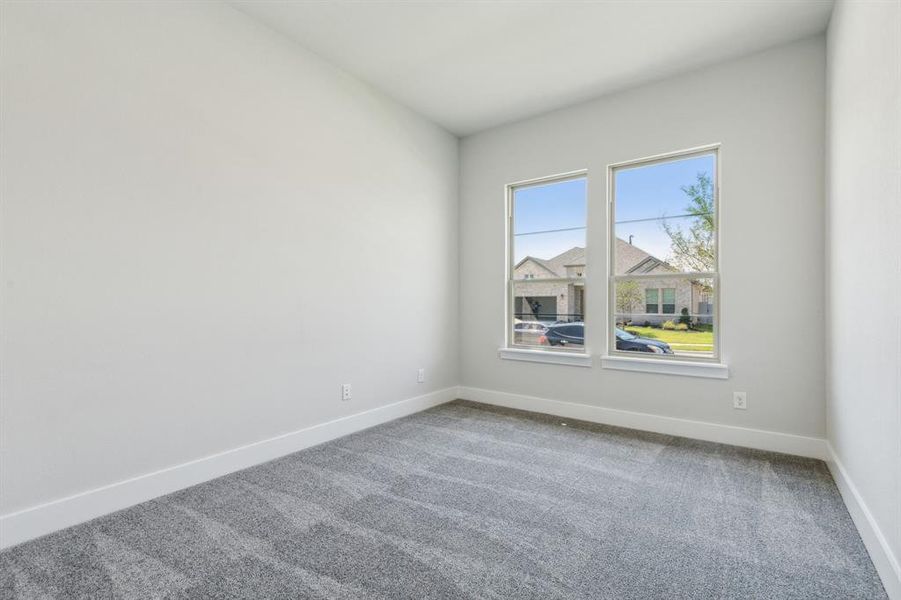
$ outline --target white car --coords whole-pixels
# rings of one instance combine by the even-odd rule
[[[540,345],[540,340],[547,330],[547,326],[542,323],[535,321],[524,321],[517,319],[514,322],[514,336],[513,343],[525,345]]]

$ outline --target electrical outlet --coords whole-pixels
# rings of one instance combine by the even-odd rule
[[[733,393],[733,406],[735,409],[746,410],[748,405],[747,394],[746,392],[741,392],[737,391]]]
[[[424,383],[425,379],[425,369],[421,367],[418,371],[417,380],[418,383]]]
[[[352,389],[351,384],[347,383],[346,384],[342,384],[341,389],[341,397],[342,401],[349,401],[352,397]]]

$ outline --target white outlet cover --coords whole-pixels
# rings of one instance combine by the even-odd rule
[[[747,408],[747,392],[733,392],[733,406],[735,409],[746,410]]]

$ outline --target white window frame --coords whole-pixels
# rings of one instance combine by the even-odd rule
[[[721,143],[720,143],[610,164],[607,169],[608,191],[608,315],[607,355],[603,357],[602,367],[719,378],[728,378],[727,368],[722,362],[722,334],[721,315],[722,311],[721,260]],[[714,154],[714,187],[715,263],[713,272],[694,273],[690,272],[672,274],[685,279],[698,278],[711,279],[715,282],[712,297],[714,307],[713,356],[705,357],[666,355],[643,353],[638,357],[635,352],[617,350],[615,339],[616,318],[615,313],[615,285],[618,280],[637,279],[661,279],[661,273],[617,275],[615,271],[616,210],[615,193],[616,172],[623,169],[656,165],[710,154]],[[659,297],[658,309],[662,311],[663,299]],[[669,365],[663,368],[654,365]]]
[[[569,172],[510,183],[505,186],[506,216],[506,250],[505,263],[506,289],[505,316],[505,346],[499,349],[499,356],[505,359],[588,367],[591,367],[591,355],[587,342],[587,324],[585,342],[582,349],[531,346],[514,344],[514,328],[515,299],[514,288],[514,244],[515,238],[513,234],[514,218],[514,191],[524,188],[558,183],[580,179],[586,179],[586,200],[585,235],[586,253],[588,242],[587,215],[588,209],[588,173],[587,168]],[[573,278],[564,278],[556,279],[551,278],[539,280],[548,283],[569,281]],[[584,316],[587,308],[582,306]]]

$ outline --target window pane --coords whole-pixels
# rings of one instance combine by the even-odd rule
[[[658,290],[657,288],[645,288],[645,300],[646,306],[645,313],[657,313],[659,309]]]
[[[617,328],[639,337],[635,340],[628,340],[629,336],[617,336],[616,350],[701,357],[714,357],[714,280],[710,278],[693,278],[666,275],[653,279],[637,278],[616,280],[614,286],[615,308],[615,321]],[[657,295],[659,289],[663,299],[660,314],[646,300]]]
[[[562,349],[583,344],[584,324],[585,289],[582,281],[545,282],[532,280],[513,283],[513,343],[517,345],[550,347]],[[551,334],[556,334],[558,339],[551,335],[549,343],[547,336],[549,328],[554,330]]]
[[[667,314],[675,314],[675,288],[665,288],[662,290],[663,300],[663,304],[662,313]]]
[[[512,343],[516,345],[539,346],[557,349],[580,348],[584,345],[584,282],[586,267],[585,238],[586,214],[586,178],[569,180],[515,189],[512,196],[512,299]],[[569,330],[558,326],[564,323],[575,323]]]
[[[559,276],[566,276],[564,267],[571,263],[584,265],[586,213],[586,179],[578,179],[514,189],[513,195],[513,257],[515,265],[527,257],[545,261],[555,261],[549,268]]]
[[[614,251],[615,274],[683,272],[714,272],[716,263],[715,235],[715,155],[712,153],[678,160],[631,168],[622,168],[615,171],[614,213],[616,221],[614,227],[615,238]]]

